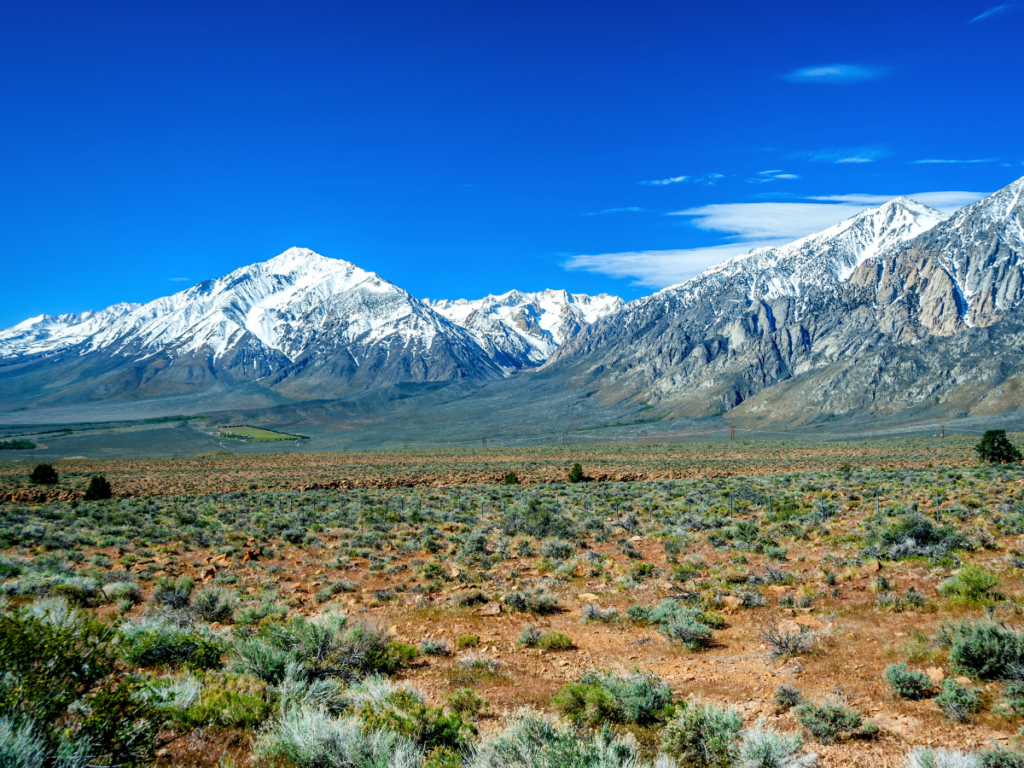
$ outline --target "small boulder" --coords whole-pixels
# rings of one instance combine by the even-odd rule
[[[590,603],[598,602],[599,596],[593,593],[581,593],[576,596],[577,600],[581,602]]]
[[[493,601],[484,605],[478,609],[477,614],[483,616],[496,616],[501,614],[502,610],[502,606],[499,602]]]
[[[942,667],[926,668],[926,675],[933,684],[938,685],[945,679],[945,674]]]
[[[722,604],[728,608],[734,609],[744,605],[744,600],[738,597],[729,595],[722,598]]]

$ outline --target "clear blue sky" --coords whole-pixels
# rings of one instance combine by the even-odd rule
[[[670,2],[305,2],[294,0],[61,3],[5,2],[0,10],[0,99],[0,253],[4,290],[0,327],[34,315],[98,308],[119,301],[146,301],[299,245],[370,268],[421,297],[460,297],[555,287],[636,298],[752,243],[793,239],[889,195],[931,193],[930,202],[951,207],[998,188],[1024,174],[1024,91],[1020,53],[1024,32],[1024,2]]]

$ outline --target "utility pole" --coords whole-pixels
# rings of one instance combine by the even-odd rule
[[[735,434],[736,430],[735,426],[731,426],[730,429],[730,442],[734,441],[735,439]]]
[[[568,436],[568,432],[563,432],[562,439],[562,446],[565,447],[569,445]]]
[[[944,439],[945,433],[945,429],[943,425],[941,428],[941,433],[940,437]]]
[[[485,438],[483,438],[482,443],[483,448],[486,449],[487,447],[487,439]]]

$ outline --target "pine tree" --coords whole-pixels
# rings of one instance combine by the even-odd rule
[[[1007,438],[1005,430],[987,430],[981,440],[975,447],[980,459],[992,463],[1015,463],[1021,461],[1022,457],[1021,453]]]
[[[569,471],[567,477],[568,482],[576,484],[585,480],[585,478],[582,467],[580,463],[575,463]]]
[[[84,500],[89,501],[108,499],[112,497],[111,485],[103,475],[97,475],[91,478],[84,495]]]
[[[30,483],[37,485],[52,485],[57,483],[59,478],[58,474],[51,464],[39,464],[33,470],[29,476]]]
[[[514,470],[510,470],[504,479],[503,484],[506,485],[515,485],[519,484],[519,480]]]

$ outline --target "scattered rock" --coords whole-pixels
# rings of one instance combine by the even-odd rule
[[[932,683],[938,685],[945,679],[945,674],[942,667],[926,668],[926,675]]]
[[[500,615],[502,611],[502,607],[500,603],[495,601],[496,602],[490,602],[484,605],[477,610],[477,613],[482,616],[495,616]]]
[[[599,601],[599,596],[593,593],[579,593],[576,599],[582,602],[591,603]]]
[[[880,564],[877,560],[865,564],[865,565],[860,568],[859,573],[862,576],[869,576],[878,572],[882,569]]]
[[[800,627],[808,629],[820,629],[824,627],[824,624],[818,620],[808,615],[803,615],[795,618],[792,623],[796,624]]]
[[[744,605],[744,600],[738,597],[734,596],[724,596],[722,600],[723,605],[729,608],[733,608],[734,609]]]
[[[970,678],[961,676],[955,678],[955,682],[959,685],[963,686],[967,686],[971,685],[972,681]]]

